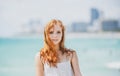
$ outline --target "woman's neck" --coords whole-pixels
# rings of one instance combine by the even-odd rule
[[[55,48],[56,51],[60,50],[60,49],[59,45],[56,45]]]

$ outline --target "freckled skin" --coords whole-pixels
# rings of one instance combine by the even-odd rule
[[[49,36],[51,40],[55,45],[59,44],[60,40],[61,42],[62,34],[62,30],[60,26],[59,25],[55,25],[54,27],[50,29],[49,34]]]

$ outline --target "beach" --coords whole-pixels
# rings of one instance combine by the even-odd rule
[[[119,76],[120,74],[119,67],[120,63],[120,34],[118,33],[103,33],[105,34],[99,33],[67,33],[65,36],[66,39],[65,42],[66,47],[69,48],[74,49],[77,53],[79,61],[80,68],[83,75],[84,76]],[[0,76],[35,76],[35,63],[34,58],[36,54],[43,46],[43,42],[44,40],[43,35],[37,34],[32,34],[34,35],[29,34],[29,35],[14,36],[7,38],[0,38],[0,53],[1,51],[0,58],[0,63],[1,61],[0,68]]]

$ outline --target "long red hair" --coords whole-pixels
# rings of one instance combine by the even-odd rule
[[[40,53],[40,57],[44,64],[45,63],[46,63],[50,65],[50,66],[54,66],[54,68],[59,60],[57,53],[57,50],[55,50],[54,45],[50,39],[48,34],[49,34],[50,29],[54,27],[55,25],[59,25],[62,29],[62,36],[61,40],[59,44],[59,47],[63,54],[66,52],[64,44],[64,33],[65,29],[63,24],[60,20],[56,20],[54,19],[49,22],[48,23],[46,26],[44,30],[44,46],[41,50]]]

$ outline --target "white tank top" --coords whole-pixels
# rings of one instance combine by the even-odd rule
[[[50,67],[46,62],[44,65],[44,75],[47,76],[73,76],[73,71],[71,65],[70,60],[67,61],[59,63],[57,63],[57,68],[55,67]]]

